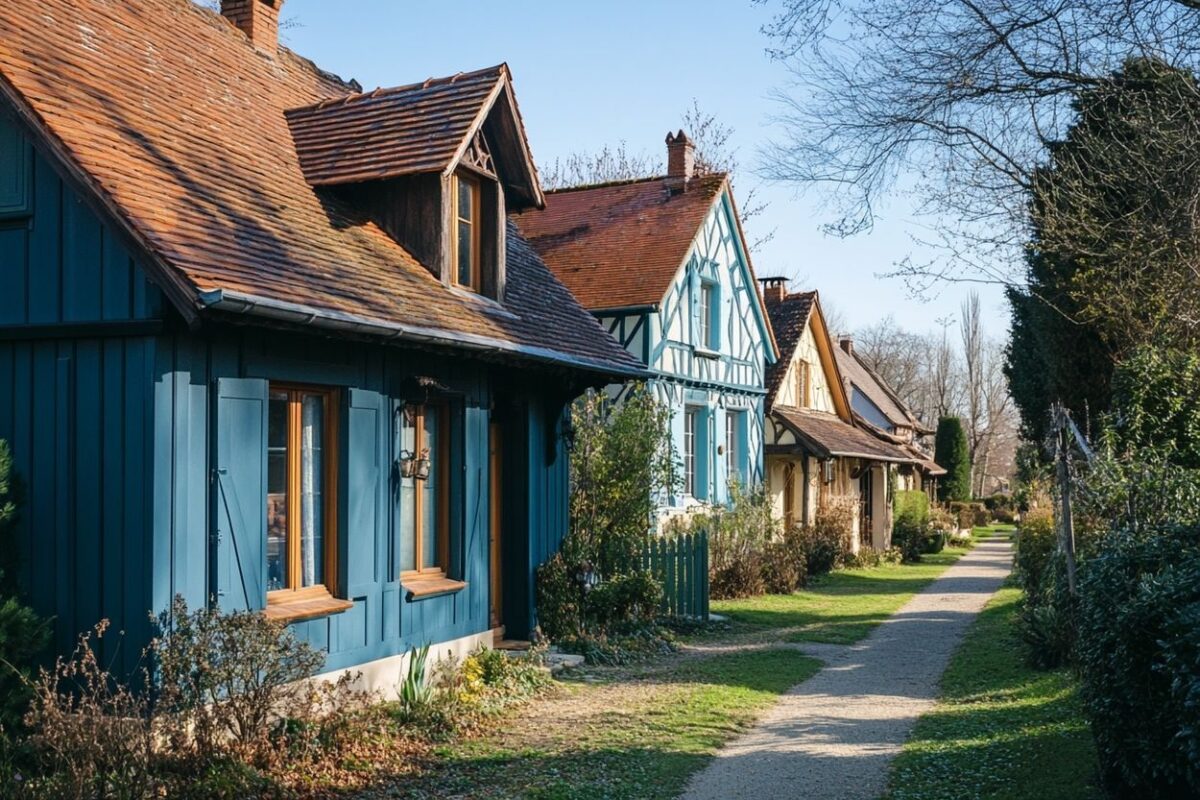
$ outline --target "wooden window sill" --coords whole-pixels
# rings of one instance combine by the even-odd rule
[[[406,598],[408,602],[457,592],[466,588],[468,583],[441,577],[426,578],[420,577],[402,578],[402,584],[406,592]]]
[[[326,595],[312,597],[302,597],[293,599],[273,601],[269,599],[264,614],[268,619],[290,622],[302,621],[344,612],[354,607],[353,602]]]

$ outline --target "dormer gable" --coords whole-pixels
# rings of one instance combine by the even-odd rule
[[[779,360],[770,368],[768,375],[768,405],[806,409],[834,414],[844,422],[852,422],[852,409],[835,353],[835,347],[827,327],[817,291],[788,293],[785,278],[761,278],[764,299],[780,352]]]
[[[285,112],[305,180],[319,192],[327,192],[382,228],[446,285],[503,301],[506,274],[506,220],[510,211],[544,207],[544,199],[517,105],[508,67],[501,66],[400,87],[356,94]]]

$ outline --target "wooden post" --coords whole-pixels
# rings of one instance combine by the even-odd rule
[[[1058,440],[1057,451],[1057,473],[1061,502],[1060,526],[1061,545],[1065,556],[1069,595],[1076,596],[1076,566],[1071,494],[1071,481],[1069,468],[1070,450],[1069,433],[1064,409],[1059,408],[1056,414],[1057,436]]]

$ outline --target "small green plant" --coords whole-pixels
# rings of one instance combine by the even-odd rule
[[[430,650],[429,643],[410,650],[407,671],[398,688],[398,697],[401,714],[407,717],[416,717],[430,705],[434,696],[434,688],[427,679],[427,661]]]

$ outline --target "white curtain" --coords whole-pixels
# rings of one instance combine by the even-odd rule
[[[315,396],[305,396],[302,403],[301,438],[301,518],[300,522],[301,552],[301,586],[312,586],[323,582],[322,558],[323,544],[323,512],[321,491],[322,477],[323,399]]]

